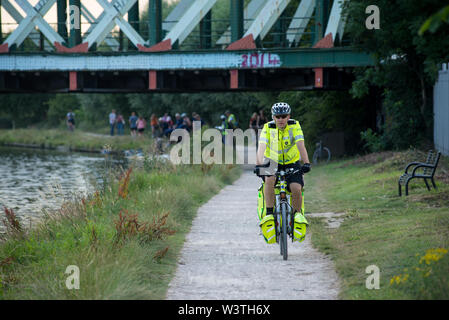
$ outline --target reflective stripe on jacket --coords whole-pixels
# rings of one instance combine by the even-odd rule
[[[299,150],[296,144],[299,141],[304,140],[304,136],[300,125],[298,121],[290,119],[284,129],[277,128],[274,121],[265,124],[259,139],[259,142],[267,145],[264,156],[280,164],[289,164],[297,162],[301,159]]]

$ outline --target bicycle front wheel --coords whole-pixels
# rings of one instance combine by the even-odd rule
[[[287,238],[287,227],[288,223],[287,218],[287,213],[286,204],[284,203],[282,204],[281,205],[282,222],[281,231],[281,239],[283,251],[282,253],[283,257],[283,260],[287,260],[288,258]]]

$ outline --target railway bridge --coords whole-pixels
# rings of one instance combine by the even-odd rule
[[[353,79],[352,68],[374,65],[371,55],[353,50],[344,33],[346,18],[342,13],[344,5],[350,0],[182,0],[169,7],[159,0],[1,0],[0,31],[0,92],[171,92],[299,90],[336,90],[349,88]]]

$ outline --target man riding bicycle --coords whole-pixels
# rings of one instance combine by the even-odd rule
[[[304,183],[302,174],[309,172],[311,168],[307,151],[305,147],[303,133],[299,122],[290,118],[291,108],[287,103],[279,102],[272,105],[272,115],[273,121],[265,123],[259,139],[259,145],[257,153],[256,165],[263,165],[267,160],[271,163],[270,167],[276,166],[278,170],[284,170],[290,168],[301,169],[302,173],[296,173],[287,177],[287,182],[288,188],[292,194],[292,206],[294,211],[295,223],[307,223],[304,217],[301,213],[302,197],[302,190]],[[265,176],[264,198],[266,203],[266,215],[274,215],[274,210],[275,194],[274,189],[276,181],[275,175]],[[301,168],[300,160],[305,164]]]

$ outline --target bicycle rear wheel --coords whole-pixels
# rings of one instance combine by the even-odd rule
[[[282,249],[283,260],[287,260],[288,258],[287,236],[287,224],[288,226],[287,216],[286,203],[282,204],[281,203],[282,222],[281,231],[281,235]]]

